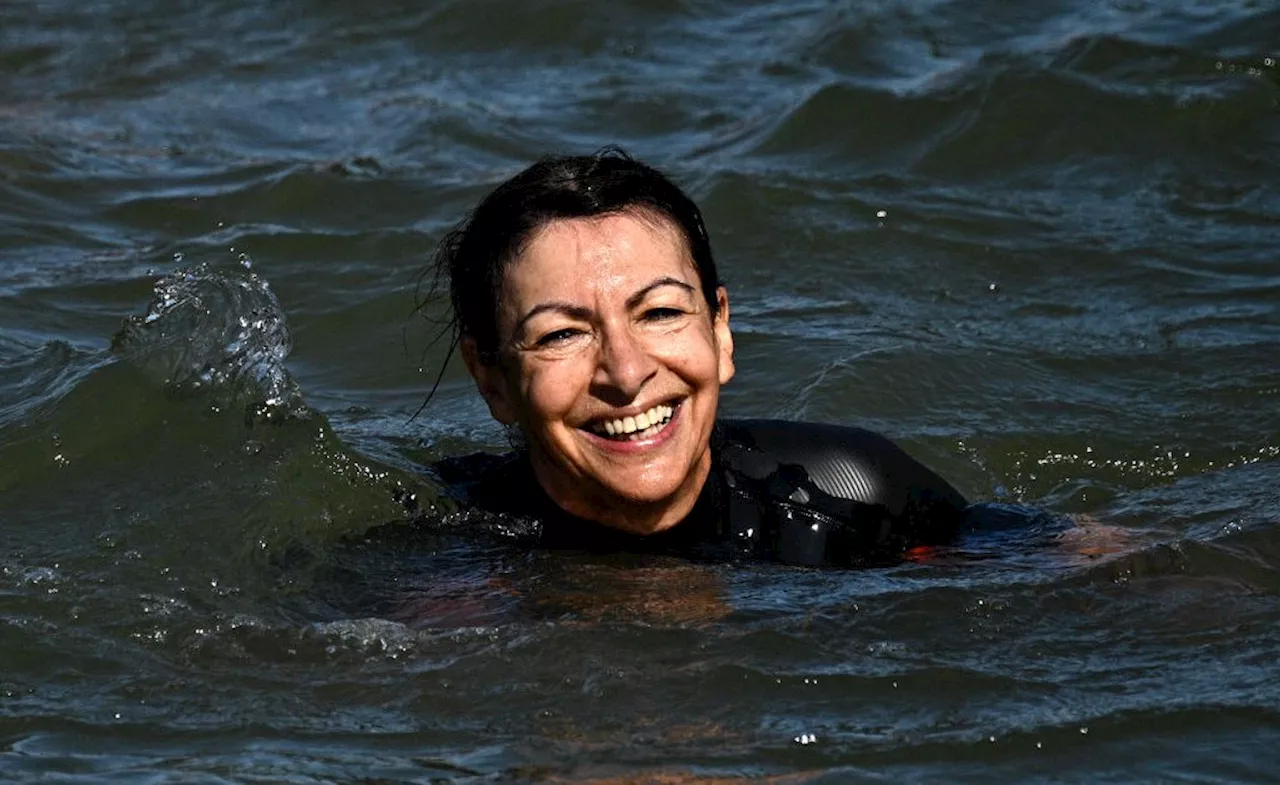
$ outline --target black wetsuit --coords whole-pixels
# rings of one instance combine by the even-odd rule
[[[712,440],[713,469],[692,511],[683,521],[655,535],[634,535],[571,516],[553,503],[536,481],[526,455],[476,456],[448,461],[435,467],[464,503],[505,520],[511,530],[526,532],[544,548],[676,554],[692,558],[769,560],[798,565],[862,566],[894,560],[911,547],[952,543],[962,523],[967,500],[949,484],[881,435],[858,428],[808,423],[761,420],[726,420],[718,422]]]

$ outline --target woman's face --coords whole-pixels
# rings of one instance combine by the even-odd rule
[[[464,357],[496,420],[519,426],[528,442],[535,475],[553,500],[571,514],[627,530],[648,534],[676,524],[692,508],[710,469],[709,441],[718,405],[719,388],[734,374],[726,292],[718,289],[719,313],[713,319],[683,237],[670,222],[647,213],[635,212],[600,217],[554,221],[535,234],[505,272],[497,308],[499,360],[490,366],[479,361],[473,344],[463,341]]]

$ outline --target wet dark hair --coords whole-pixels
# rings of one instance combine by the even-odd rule
[[[700,209],[678,186],[656,169],[638,161],[619,148],[608,147],[592,155],[544,157],[497,187],[478,204],[471,214],[442,240],[433,256],[434,294],[447,282],[453,314],[440,335],[450,334],[449,357],[463,336],[474,340],[483,363],[496,362],[498,343],[496,319],[497,302],[506,266],[516,258],[535,233],[554,220],[602,216],[634,211],[670,221],[682,235],[698,274],[702,290],[713,317],[719,312],[716,291],[720,284]]]

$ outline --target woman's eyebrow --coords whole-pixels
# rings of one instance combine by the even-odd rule
[[[543,313],[550,312],[559,313],[577,320],[590,320],[594,313],[591,308],[564,301],[547,301],[532,307],[515,325],[514,332],[519,333],[531,319]],[[630,296],[626,302],[626,307],[631,310],[637,306],[653,291],[664,286],[675,286],[691,294],[695,294],[697,289],[683,281],[669,276],[665,276],[651,282]]]
[[[691,294],[696,293],[696,289],[687,283],[678,279],[668,276],[666,276],[655,280],[633,294],[627,299],[626,304],[628,309],[636,308],[653,290],[665,286],[675,286],[680,288]]]

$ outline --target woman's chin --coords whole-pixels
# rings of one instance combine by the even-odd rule
[[[659,531],[680,521],[692,508],[710,465],[710,450],[689,428],[691,422],[680,414],[680,406],[676,416],[660,431],[645,438],[630,439],[606,438],[577,428],[574,437],[580,443],[564,453],[575,454],[575,460],[564,463],[548,461],[544,462],[538,478],[558,505],[574,515],[618,528],[641,532]],[[535,450],[535,467],[541,463]]]

